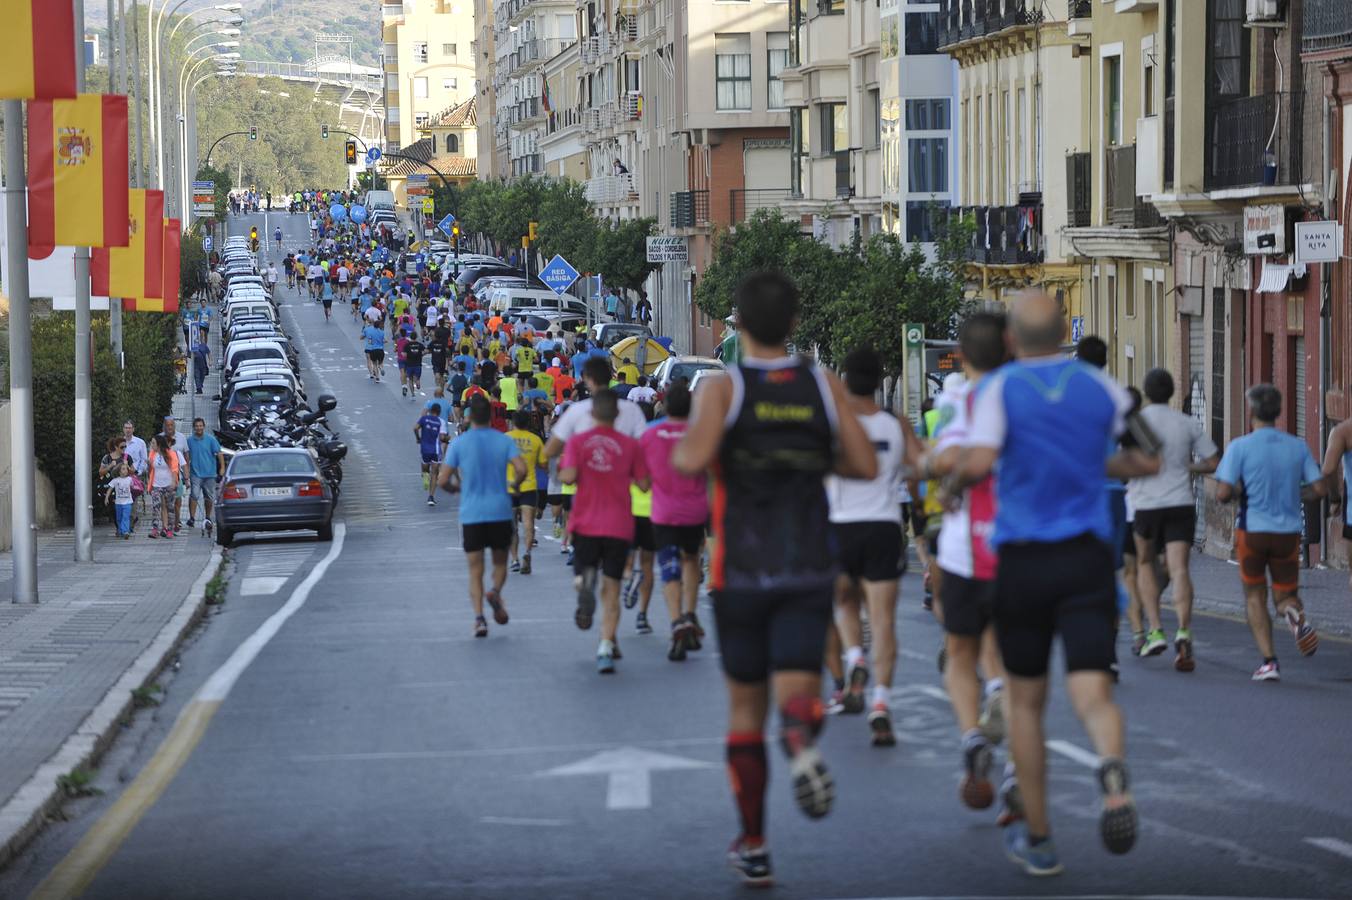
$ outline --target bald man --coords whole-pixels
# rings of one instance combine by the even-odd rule
[[[1123,718],[1113,699],[1111,678],[1117,597],[1105,476],[1124,477],[1155,472],[1159,464],[1138,450],[1108,455],[1122,431],[1131,402],[1125,390],[1100,371],[1060,352],[1066,332],[1065,310],[1043,291],[1019,294],[1012,305],[1009,334],[1016,360],[991,374],[975,403],[956,482],[969,485],[989,476],[999,461],[992,544],[998,555],[994,617],[998,642],[1008,675],[1009,732],[1018,785],[1002,787],[1008,807],[1023,814],[1004,829],[1005,852],[1030,874],[1051,875],[1063,870],[1050,834],[1045,795],[1045,752],[1042,720],[1048,693],[1047,675],[1053,639],[1060,632],[1066,654],[1068,694],[1100,757],[1098,776],[1102,790],[1101,835],[1109,851],[1125,854],[1135,843],[1137,818],[1124,761]]]

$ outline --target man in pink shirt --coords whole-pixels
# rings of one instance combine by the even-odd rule
[[[598,673],[614,673],[614,660],[620,657],[615,641],[620,613],[620,582],[635,530],[630,489],[631,482],[646,490],[649,485],[647,470],[637,441],[613,429],[618,412],[618,397],[605,389],[594,394],[591,411],[594,427],[567,439],[558,476],[562,483],[578,485],[568,523],[574,551],[575,585],[578,593],[575,621],[580,629],[590,629],[596,605],[597,568],[602,572],[601,596],[602,608],[601,639],[597,655]]]
[[[675,471],[670,462],[673,450],[685,433],[691,406],[691,393],[683,379],[671,387],[666,396],[666,419],[651,426],[639,440],[645,464],[651,476],[653,496],[652,515],[664,596],[672,625],[671,645],[668,654],[670,661],[684,661],[688,650],[700,650],[703,632],[695,613],[700,579],[700,558],[705,538],[709,512],[706,474],[688,476]]]

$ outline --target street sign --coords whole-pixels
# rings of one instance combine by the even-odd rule
[[[215,190],[213,181],[193,181],[192,186],[194,212],[200,214],[213,214],[215,210]]]
[[[374,164],[380,160],[382,154],[378,147],[371,147],[367,150],[366,157],[368,164]]]
[[[406,192],[408,196],[422,196],[428,194],[430,190],[428,178],[427,174],[414,173],[407,176],[406,181]]]
[[[540,279],[558,295],[562,295],[573,283],[579,277],[579,272],[557,253],[538,274]]]
[[[1285,207],[1280,204],[1245,206],[1243,213],[1243,242],[1245,255],[1280,255],[1286,253],[1286,216]]]
[[[1328,220],[1295,223],[1295,263],[1300,264],[1325,263],[1336,263],[1339,259],[1342,242],[1339,235],[1340,227],[1336,221]]]
[[[1084,336],[1084,316],[1075,316],[1071,318],[1071,343],[1078,343]]]
[[[208,252],[212,251],[214,242],[212,237],[209,234],[203,237],[203,245],[204,251]]]
[[[456,221],[456,217],[452,214],[448,213],[437,225],[438,229],[448,236],[452,236],[452,228]]]
[[[434,205],[434,199],[431,197],[424,197],[422,203],[422,209],[423,213],[429,215],[433,214],[435,206]]]
[[[925,396],[924,371],[925,364],[924,351],[924,323],[906,323],[904,327],[904,361],[905,391],[903,396],[905,413],[911,418],[913,426],[919,427],[920,408]]]
[[[688,262],[688,248],[686,238],[679,236],[648,236],[646,240],[646,258],[648,262]]]
[[[600,775],[607,775],[607,792],[606,807],[611,810],[646,809],[651,806],[651,774],[656,771],[698,770],[716,768],[712,763],[626,746],[612,750],[602,751],[588,758],[541,772],[540,776],[550,777]]]

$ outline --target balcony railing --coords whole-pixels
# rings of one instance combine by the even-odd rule
[[[512,174],[518,176],[528,174],[543,172],[543,158],[541,154],[535,153],[517,157],[511,160]]]
[[[637,202],[639,198],[635,187],[633,173],[627,173],[599,176],[587,180],[584,184],[584,195],[588,201],[597,206],[612,206],[627,203]]]
[[[575,108],[570,107],[554,111],[548,116],[547,134],[555,134],[580,124],[582,119],[581,111]]]
[[[616,37],[620,43],[630,43],[638,40],[639,32],[639,16],[636,8],[634,10],[621,12],[616,19]]]
[[[1212,110],[1213,133],[1205,180],[1206,190],[1282,184],[1287,185],[1299,183],[1302,177],[1302,155],[1304,140],[1303,93],[1273,93],[1240,98],[1219,103]]]
[[[757,211],[763,209],[777,209],[792,196],[789,188],[781,189],[731,189],[730,194],[730,220],[734,224],[747,220]]]
[[[1092,210],[1092,154],[1088,152],[1067,154],[1067,227],[1087,227],[1091,224]]]
[[[1068,8],[1068,20],[1092,18],[1093,0],[1068,0],[1067,4]]]
[[[1303,14],[1302,49],[1305,54],[1340,49],[1352,48],[1352,4],[1344,0],[1305,0]]]
[[[839,150],[834,152],[835,194],[836,198],[851,198],[854,194],[854,187],[852,183],[850,159],[850,150]]]
[[[690,228],[706,226],[709,222],[708,190],[694,190],[692,191],[672,192],[670,200],[670,224],[672,228]]]
[[[626,121],[637,121],[642,118],[643,110],[643,97],[640,91],[628,91],[619,100],[619,110],[621,118]]]
[[[1045,240],[1042,230],[1042,207],[1040,202],[1002,207],[965,207],[952,209],[949,216],[971,217],[975,222],[976,228],[966,252],[966,258],[973,262],[992,265],[1025,265],[1042,263],[1045,258]]]
[[[941,0],[941,26],[937,43],[942,47],[1000,32],[1008,28],[1039,23],[1043,17],[1039,2],[1027,0]]]
[[[1107,220],[1110,225],[1131,228],[1151,228],[1161,225],[1160,216],[1152,204],[1144,202],[1136,195],[1136,167],[1137,147],[1133,145],[1126,147],[1108,148],[1106,157],[1107,169]]]

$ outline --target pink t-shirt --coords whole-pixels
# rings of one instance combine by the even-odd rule
[[[671,464],[672,453],[686,431],[687,421],[664,420],[649,427],[639,441],[647,468],[651,476],[653,497],[652,520],[657,525],[704,525],[709,517],[707,480],[705,474],[688,476],[678,472]]]
[[[631,509],[630,483],[646,477],[647,469],[637,441],[608,427],[596,427],[573,436],[566,442],[561,467],[578,469],[577,491],[567,523],[571,533],[592,537],[608,537],[631,541],[634,537],[634,521]]]

